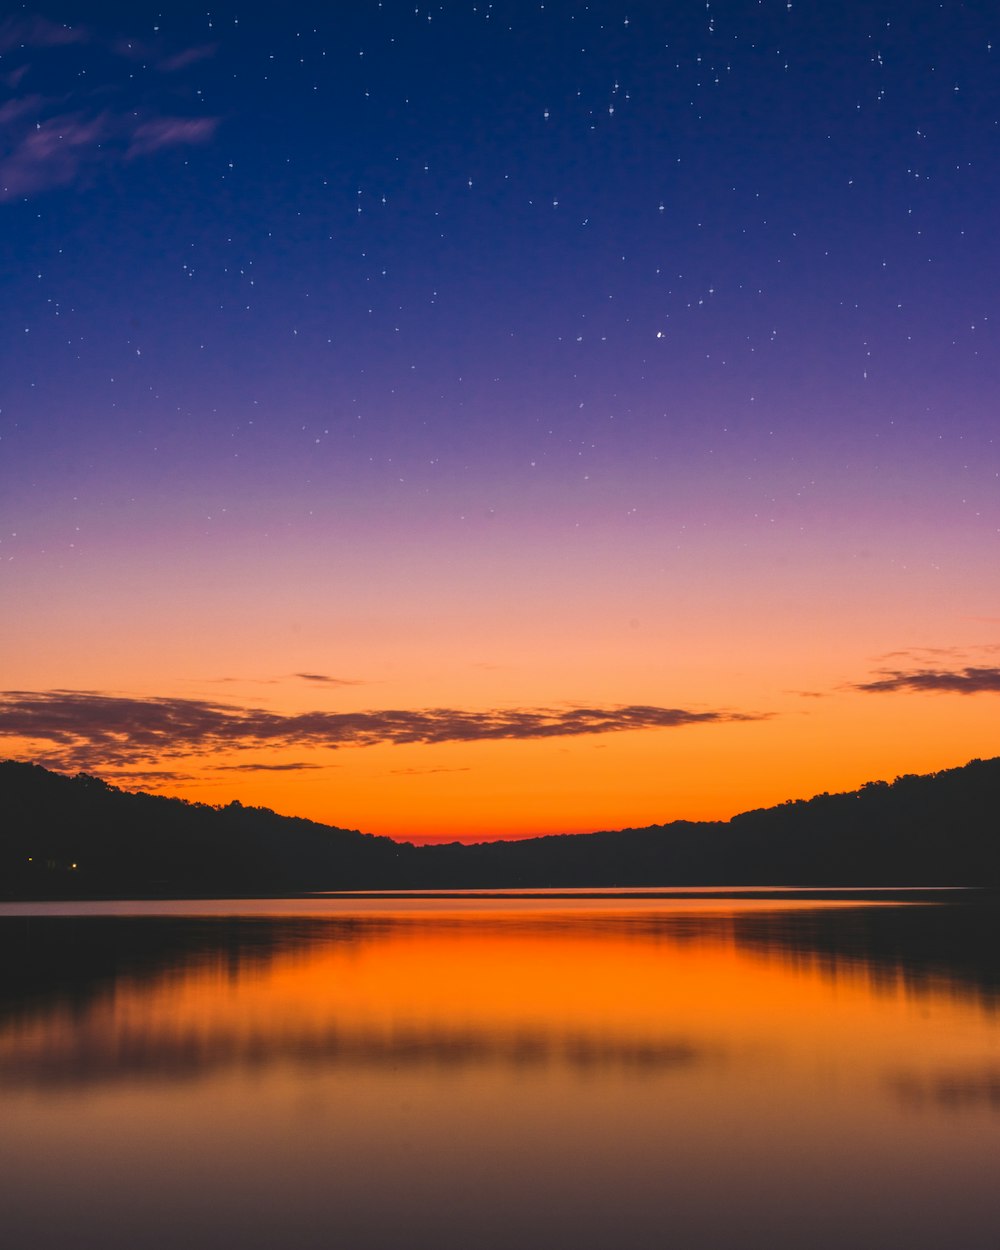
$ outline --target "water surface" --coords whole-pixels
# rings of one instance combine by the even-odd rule
[[[47,1247],[397,1247],[649,1247],[995,1247],[1000,1217],[996,1161],[1000,1154],[1000,931],[995,904],[976,894],[716,891],[353,897],[106,904],[23,904],[0,907],[0,1208],[10,1243]]]

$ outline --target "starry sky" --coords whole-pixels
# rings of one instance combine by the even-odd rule
[[[207,803],[242,802],[412,840],[516,836],[698,819],[1000,754],[1000,386],[997,207],[1000,202],[1000,12],[992,3],[766,0],[579,3],[462,2],[171,6],[97,2],[16,7],[0,23],[0,662],[2,754]]]

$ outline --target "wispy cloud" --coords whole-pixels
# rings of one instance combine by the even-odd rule
[[[33,118],[45,107],[46,100],[41,95],[33,94],[10,100],[0,107],[0,133],[25,116]]]
[[[8,200],[36,193],[41,190],[69,184],[76,180],[86,165],[99,156],[102,141],[109,138],[111,123],[107,115],[87,118],[80,114],[64,114],[29,123],[23,112],[20,118],[8,122],[0,131],[23,130],[14,140],[9,155],[0,161],[0,200]]]
[[[126,154],[127,159],[150,154],[166,147],[188,144],[197,144],[206,142],[212,138],[218,125],[218,118],[197,118],[159,117],[139,124],[134,128]]]
[[[937,665],[948,663],[956,666],[962,662],[973,663],[979,658],[1000,652],[1000,643],[989,643],[930,647],[913,647],[884,653],[875,657],[876,662],[886,664],[890,662],[907,662],[913,667]]]
[[[30,66],[26,65],[22,65],[13,70],[0,74],[0,82],[10,90],[14,90],[26,76],[30,70]]]
[[[159,769],[135,769],[121,770],[103,768],[102,773],[103,779],[115,781],[127,788],[138,783],[153,788],[160,785],[182,781],[190,781],[195,779],[192,774],[178,771]],[[39,760],[44,766],[58,767],[57,763]]]
[[[356,686],[369,684],[359,679],[346,679],[320,673],[304,672],[298,672],[293,675],[297,678],[312,683],[339,686]]]
[[[0,53],[21,49],[42,49],[87,42],[90,36],[86,28],[79,26],[73,27],[54,23],[39,15],[26,15],[8,19],[0,24]]]
[[[333,749],[378,745],[539,739],[760,720],[763,715],[720,710],[700,711],[644,705],[578,706],[468,710],[445,708],[371,710],[341,713],[320,711],[292,714],[183,698],[136,698],[95,692],[46,691],[0,693],[0,736],[43,744],[48,755],[57,754],[62,768],[83,769],[140,764],[234,749],[300,747]]]
[[[192,47],[165,57],[158,62],[158,68],[162,71],[169,73],[177,72],[193,64],[212,57],[217,49],[217,45],[211,44]]]
[[[856,684],[852,688],[865,693],[926,692],[945,692],[965,694],[1000,693],[1000,667],[969,667],[952,670],[923,668],[907,670],[882,670],[879,676],[872,681]]]
[[[130,39],[99,40],[86,27],[57,25],[40,16],[25,16],[0,23],[0,54],[5,55],[1,81],[14,96],[0,104],[0,203],[77,183],[102,166],[154,154],[166,148],[208,143],[220,122],[217,117],[176,115],[181,98],[172,83],[183,69],[211,54],[211,48],[195,48],[173,53],[161,47],[150,49]],[[137,95],[136,69],[122,63],[151,56],[155,68],[170,71],[169,78],[157,77],[160,88]],[[23,88],[41,77],[48,83],[63,81],[65,88],[45,96]]]
[[[353,687],[373,684],[365,679],[350,679],[319,672],[296,672],[291,674],[285,674],[281,677],[259,678],[251,678],[230,676],[208,679],[206,684],[277,685],[292,678],[314,684],[341,687]]]
[[[258,772],[276,772],[314,770],[319,770],[329,766],[306,762],[291,762],[287,763],[246,763],[215,766],[217,771]]]

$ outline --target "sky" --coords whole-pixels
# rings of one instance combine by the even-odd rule
[[[702,819],[1000,754],[1000,244],[1000,10],[988,3],[647,0],[643,3],[378,3],[168,6],[90,2],[9,8],[0,35],[0,754],[212,805],[238,801],[408,840],[475,840]]]

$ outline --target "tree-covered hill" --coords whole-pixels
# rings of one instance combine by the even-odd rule
[[[1000,885],[1000,758],[937,773],[869,783],[857,791],[798,800],[736,816],[728,822],[676,822],[646,828],[479,844],[419,847],[233,803],[220,808],[123,790],[84,774],[71,778],[28,763],[0,762],[0,897],[250,894],[362,888],[744,884],[767,885]]]

